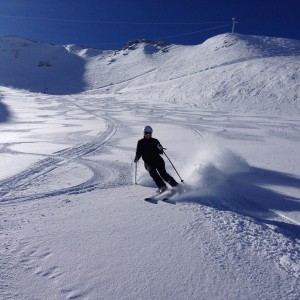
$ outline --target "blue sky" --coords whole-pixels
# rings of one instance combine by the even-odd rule
[[[0,35],[16,35],[35,40],[39,40],[57,44],[68,44],[73,43],[93,47],[107,49],[117,49],[125,46],[128,41],[144,38],[165,41],[176,44],[198,44],[215,35],[231,31],[232,17],[236,17],[238,22],[235,31],[242,34],[260,35],[291,38],[300,40],[300,0],[171,0],[50,0],[0,0]]]

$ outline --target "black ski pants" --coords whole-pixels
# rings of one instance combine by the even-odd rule
[[[177,185],[178,184],[172,176],[171,176],[166,172],[164,159],[160,157],[158,157],[155,161],[151,162],[145,162],[145,167],[156,184],[158,188],[160,188],[166,186],[165,181],[168,183],[173,187]]]

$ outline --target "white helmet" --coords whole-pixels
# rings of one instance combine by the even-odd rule
[[[143,128],[143,132],[146,133],[147,132],[148,133],[152,133],[153,131],[152,127],[150,126],[146,126]]]

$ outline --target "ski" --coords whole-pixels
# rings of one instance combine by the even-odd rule
[[[157,199],[153,197],[148,197],[144,199],[146,201],[153,204],[158,204],[159,200],[160,201],[167,203],[172,204],[174,204],[175,206],[176,202],[169,199],[170,198]]]
[[[158,192],[158,191],[153,195],[144,199],[146,201],[153,203],[157,203],[157,201],[161,198],[159,197],[169,191],[168,189],[162,192]]]
[[[158,200],[152,197],[148,197],[144,199],[146,201],[150,203],[157,204],[158,202]]]
[[[169,199],[169,198],[165,198],[160,201],[162,201],[166,203],[176,205],[176,202],[172,200]]]
[[[156,194],[150,197],[145,198],[144,200],[151,203],[156,204],[158,204],[158,201],[162,201],[167,203],[176,204],[175,202],[170,200],[170,197],[173,196],[174,192],[174,191],[171,190],[167,190],[160,194]]]

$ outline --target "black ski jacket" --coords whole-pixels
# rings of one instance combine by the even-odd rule
[[[154,138],[149,138],[151,139],[142,138],[144,139],[139,140],[137,144],[136,155],[136,159],[138,160],[141,156],[145,163],[154,163],[161,159],[160,154],[163,154],[163,148],[158,140]]]

